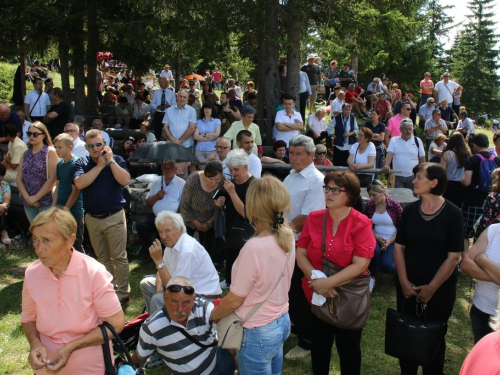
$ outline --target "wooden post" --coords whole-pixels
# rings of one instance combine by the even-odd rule
[[[388,188],[392,188],[395,187],[395,174],[396,173],[392,172],[388,174],[387,181],[387,186]]]

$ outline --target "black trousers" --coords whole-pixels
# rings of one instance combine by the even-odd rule
[[[322,139],[326,139],[326,145],[327,149],[332,149],[333,142],[331,136],[328,135],[327,131],[324,131],[320,133],[318,138],[314,138],[314,133],[310,130],[309,130],[304,134],[307,136],[313,139],[315,145],[322,143]]]
[[[296,334],[298,338],[298,346],[306,350],[311,350],[310,323],[313,316],[310,303],[306,299],[302,286],[302,279],[304,276],[300,268],[295,263],[295,266],[291,281],[289,293],[289,313],[290,319],[293,324],[292,328],[292,332]]]
[[[157,140],[160,141],[162,136],[163,122],[163,120],[165,113],[156,111],[154,115],[153,123],[154,127],[154,133]]]
[[[427,304],[427,319],[430,321],[448,322],[451,315],[456,297],[456,285],[445,289],[438,289],[432,298]],[[447,326],[445,326],[442,338],[436,356],[430,365],[423,368],[423,375],[443,375],[445,356],[445,337],[447,330]],[[416,375],[418,371],[418,365],[399,360],[402,375]],[[410,316],[417,317],[416,312],[416,297],[412,297],[405,300],[404,313]],[[402,310],[403,301],[405,298],[397,277],[396,279],[397,304],[398,312]]]
[[[304,92],[299,94],[300,104],[300,111],[302,118],[304,124],[307,123],[307,119],[305,117],[305,113],[306,109],[307,101],[309,95],[307,91]]]
[[[334,342],[336,342],[336,346],[340,361],[341,375],[359,375],[361,368],[361,348],[360,346],[362,333],[362,329],[358,330],[350,330],[337,328],[321,320],[312,313],[311,324],[311,329],[312,347],[311,352],[313,375],[329,375],[332,347]]]
[[[159,234],[155,225],[155,221],[156,217],[154,213],[149,213],[144,219],[136,224],[136,228],[140,243],[141,243],[141,249],[146,255],[149,254],[149,248],[152,244],[153,241],[150,234],[154,233],[156,238],[159,238]]]
[[[204,247],[209,254],[213,261],[217,261],[213,259],[215,243],[215,232],[213,228],[206,232],[198,231],[189,227],[187,227],[187,234],[191,236],[194,236],[195,232],[198,232],[199,240],[200,244]]]

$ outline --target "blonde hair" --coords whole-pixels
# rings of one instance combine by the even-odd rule
[[[64,144],[66,146],[72,146],[74,142],[73,138],[68,134],[66,133],[62,133],[58,135],[53,139],[54,144],[60,142]]]
[[[68,208],[51,207],[51,208],[45,211],[40,212],[35,218],[31,224],[29,229],[32,234],[35,228],[49,223],[54,222],[63,238],[67,240],[71,237],[72,234],[76,234],[77,226],[76,222],[73,216],[70,212]]]
[[[43,143],[48,146],[53,146],[52,140],[47,128],[43,123],[39,121],[36,121],[30,125],[30,127],[32,126],[42,131],[45,135],[44,140],[43,138]],[[29,142],[27,145],[28,148],[32,148],[33,147]]]
[[[246,211],[248,219],[256,226],[256,236],[266,229],[272,233],[281,249],[286,253],[290,252],[293,241],[293,233],[288,222],[279,223],[276,230],[274,224],[276,220],[282,218],[283,213],[290,210],[290,194],[286,186],[279,180],[275,177],[270,175],[266,175],[259,179],[255,179],[251,182],[246,195]]]
[[[445,141],[447,137],[443,134],[440,134],[436,136],[434,140],[436,143],[441,140]]]
[[[492,173],[491,178],[492,176],[492,192],[500,192],[500,168],[496,168]]]

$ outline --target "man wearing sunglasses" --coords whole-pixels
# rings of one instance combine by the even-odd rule
[[[134,362],[144,364],[148,358],[152,357],[148,362],[159,361],[164,362],[174,374],[211,374],[216,375],[233,374],[235,369],[234,360],[230,354],[229,350],[218,348],[214,322],[209,318],[214,306],[212,302],[204,298],[199,298],[195,293],[194,283],[188,278],[179,276],[170,279],[165,291],[162,295],[165,305],[148,319],[141,327],[138,345],[132,358]],[[148,368],[157,367],[145,365]]]
[[[123,209],[125,202],[123,195],[123,187],[130,183],[130,175],[127,169],[125,160],[120,156],[114,155],[110,147],[104,144],[103,136],[99,130],[93,129],[87,132],[85,136],[85,143],[89,156],[79,158],[75,164],[75,174],[74,183],[77,188],[82,191],[85,213],[85,220],[92,246],[99,262],[103,264],[113,277],[113,284],[122,307],[128,305],[130,292],[129,277],[129,268],[126,250],[127,236],[125,214]]]

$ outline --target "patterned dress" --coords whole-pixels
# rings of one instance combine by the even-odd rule
[[[30,196],[35,195],[42,187],[47,180],[47,162],[48,146],[44,145],[40,151],[36,153],[33,153],[31,148],[29,148],[24,152],[22,167],[22,175],[24,184],[27,191]],[[49,206],[52,204],[52,191],[50,191],[39,200],[40,207]],[[33,207],[25,201],[23,199],[24,207]]]
[[[476,229],[474,237],[474,241],[476,241],[482,232],[490,225],[494,223],[498,223],[500,218],[500,192],[491,192],[486,199],[483,206],[483,213],[480,219]]]

